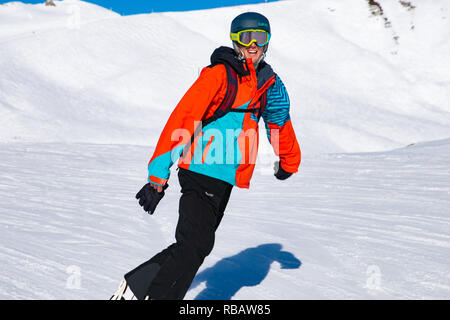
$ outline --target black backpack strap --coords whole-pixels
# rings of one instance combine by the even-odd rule
[[[233,104],[237,94],[238,86],[237,74],[235,70],[228,65],[226,63],[225,66],[227,73],[227,88],[225,96],[218,109],[222,112],[225,112],[232,107]]]
[[[261,95],[260,100],[260,107],[257,118],[259,122],[259,120],[263,113],[267,104],[267,90]]]
[[[259,108],[245,109],[231,109],[227,112],[249,113],[254,113],[259,123],[259,121],[265,108],[267,104],[267,89],[261,96],[259,99],[260,103],[260,104]]]
[[[184,148],[182,154],[183,158],[190,147],[194,141],[197,135],[200,134],[202,128],[214,121],[222,117],[230,111],[236,97],[238,88],[238,83],[237,74],[235,70],[230,66],[228,64],[224,63],[227,75],[227,87],[225,95],[221,103],[212,116],[206,119],[202,120],[200,125],[196,128],[194,133],[191,137],[190,141]]]
[[[247,113],[254,113],[258,120],[258,122],[264,110],[267,103],[267,90],[261,95],[260,100],[260,108],[244,109],[231,109],[237,94],[237,87],[238,83],[237,76],[238,76],[236,72],[233,68],[226,64],[224,64],[226,68],[227,72],[227,77],[228,81],[226,94],[221,104],[217,109],[213,116],[203,121],[204,126],[214,121],[223,116],[228,112]]]
[[[212,116],[206,119],[202,120],[202,125],[203,127],[215,120],[222,117],[231,110],[231,108],[235,100],[237,93],[238,87],[238,83],[237,74],[235,70],[227,64],[224,64],[227,74],[227,87],[225,95],[221,103]]]

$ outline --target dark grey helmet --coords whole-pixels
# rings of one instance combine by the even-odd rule
[[[260,29],[270,33],[270,25],[269,21],[266,17],[261,14],[254,12],[247,12],[241,14],[234,18],[231,24],[231,33],[235,33],[247,29]]]

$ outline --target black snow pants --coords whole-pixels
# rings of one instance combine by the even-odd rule
[[[213,248],[215,239],[215,232],[222,218],[232,190],[232,185],[224,181],[190,171],[179,167],[178,175],[182,194],[179,204],[179,218],[175,234],[176,242],[147,261],[125,275],[125,279],[133,292],[138,299],[144,299],[148,296],[152,299],[161,299],[174,300],[183,299],[205,257],[209,255]]]

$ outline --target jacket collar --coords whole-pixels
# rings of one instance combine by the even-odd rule
[[[275,74],[270,65],[263,61],[260,62],[256,70],[254,70],[253,65],[249,59],[248,61],[239,59],[234,49],[225,46],[221,46],[214,51],[210,58],[211,62],[211,66],[219,64],[226,64],[233,68],[239,76],[240,78],[253,75],[252,74],[253,69],[256,73],[257,83],[257,90],[264,86],[265,83],[272,78]]]
[[[257,88],[260,89],[266,82],[272,78],[275,74],[271,66],[264,61],[261,61],[258,66],[256,70],[257,80]]]

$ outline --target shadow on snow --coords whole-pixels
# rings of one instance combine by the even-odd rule
[[[265,279],[269,272],[271,264],[274,262],[280,263],[282,269],[298,269],[301,265],[301,261],[295,257],[292,253],[286,251],[282,251],[282,244],[271,243],[269,244],[263,244],[256,247],[245,249],[236,255],[222,259],[213,266],[204,270],[197,274],[191,285],[190,290],[205,282],[206,288],[199,293],[194,300],[230,300],[243,286],[254,286],[258,285]]]

